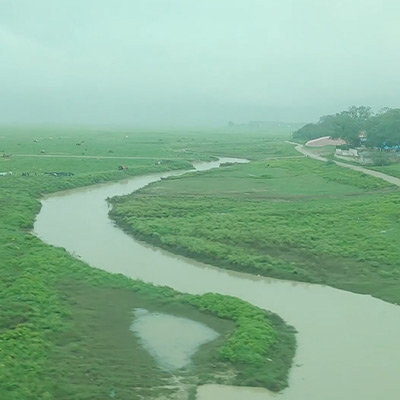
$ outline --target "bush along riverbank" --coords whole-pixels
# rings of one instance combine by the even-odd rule
[[[30,233],[35,216],[40,210],[39,198],[44,194],[103,181],[118,179],[130,175],[160,170],[157,166],[144,167],[128,172],[100,171],[79,171],[73,176],[62,177],[28,176],[8,177],[1,181],[0,202],[0,306],[2,311],[0,318],[0,397],[5,400],[62,399],[79,399],[106,398],[131,399],[167,397],[172,398],[185,387],[189,393],[197,385],[208,382],[263,386],[278,391],[287,386],[287,378],[295,349],[295,333],[278,317],[238,299],[210,294],[202,296],[183,295],[165,287],[157,287],[92,268],[71,256],[65,250],[46,245]],[[220,337],[213,342],[203,346],[194,358],[191,367],[172,373],[161,369],[156,362],[142,347],[138,339],[129,329],[133,317],[132,310],[137,307],[166,312],[201,321],[220,333]],[[182,168],[186,162],[179,161],[172,166]]]

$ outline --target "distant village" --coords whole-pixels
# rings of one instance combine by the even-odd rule
[[[335,146],[334,157],[340,159],[347,161],[356,162],[362,165],[377,165],[395,163],[400,162],[400,146],[398,145],[388,146],[386,145],[381,148],[368,148],[363,144],[362,135],[364,134],[360,133],[361,141],[360,146],[352,148],[351,146],[347,145],[345,141],[341,139],[333,139],[328,136],[326,136],[310,140],[304,144],[309,147],[321,148],[327,146]]]
[[[348,161],[359,163],[363,165],[384,165],[400,162],[400,109],[385,109],[378,113],[373,113],[370,107],[357,107],[353,106],[349,110],[333,115],[323,116],[316,124],[307,124],[293,133],[293,139],[304,142],[307,147],[316,147],[335,146],[334,157]]]

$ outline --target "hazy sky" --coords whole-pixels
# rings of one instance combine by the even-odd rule
[[[82,0],[0,0],[0,122],[131,124],[136,125],[208,125],[257,120],[307,121],[356,105],[400,107],[400,0],[394,0]]]

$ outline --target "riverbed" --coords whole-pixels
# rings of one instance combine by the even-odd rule
[[[34,233],[46,243],[65,248],[70,253],[94,267],[160,285],[166,285],[182,292],[197,294],[212,292],[236,296],[278,314],[297,330],[298,347],[288,389],[278,396],[260,388],[239,388],[208,385],[199,388],[198,400],[242,399],[251,400],[275,398],[286,400],[394,400],[400,399],[400,307],[365,295],[360,295],[324,286],[279,280],[224,270],[181,257],[137,241],[120,230],[108,217],[109,206],[105,199],[115,196],[127,194],[162,178],[183,173],[175,171],[136,177],[122,182],[104,184],[58,193],[42,199],[42,208],[36,219]],[[214,169],[224,162],[238,162],[242,160],[221,158],[218,162],[200,163],[195,166],[198,170]]]

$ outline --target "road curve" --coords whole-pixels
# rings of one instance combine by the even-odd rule
[[[326,158],[315,154],[311,152],[303,145],[294,142],[286,141],[286,143],[295,145],[295,150],[299,152],[305,156],[313,159],[325,162],[332,161],[337,165],[342,167],[347,168],[367,174],[384,180],[399,187],[400,187],[400,179],[390,175],[363,167],[345,163],[333,160],[329,160]]]

